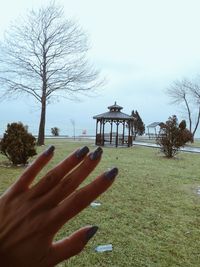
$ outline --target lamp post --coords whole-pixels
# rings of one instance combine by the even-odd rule
[[[73,137],[75,141],[75,120],[72,119],[70,120],[73,128]]]

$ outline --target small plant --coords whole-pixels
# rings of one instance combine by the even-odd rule
[[[34,136],[27,131],[27,126],[25,126],[20,122],[18,123],[12,123],[7,125],[7,129],[4,134],[2,139],[0,142],[0,152],[10,160],[14,165],[23,164],[27,164],[30,157],[32,157],[37,154],[35,148],[36,144],[36,140]]]
[[[60,130],[58,127],[53,127],[52,129],[51,127],[51,132],[53,136],[59,136]]]
[[[178,122],[177,117],[174,115],[168,119],[165,123],[161,123],[160,126],[160,131],[158,136],[156,140],[157,144],[161,146],[161,151],[167,156],[165,157],[171,158],[175,156],[181,147],[186,146],[184,145],[188,142],[193,142],[193,136],[191,132],[186,128],[186,123],[184,119],[179,125]]]

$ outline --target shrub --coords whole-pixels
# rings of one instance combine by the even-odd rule
[[[51,127],[51,132],[53,136],[59,136],[60,129],[57,127],[53,127],[52,129]]]
[[[12,123],[7,125],[7,129],[4,134],[2,139],[0,142],[0,152],[10,160],[14,165],[23,164],[27,164],[29,158],[37,154],[35,149],[36,143],[36,139],[32,134],[28,133],[27,128],[27,126],[25,126],[21,123],[20,122],[18,123]]]
[[[178,121],[176,116],[174,114],[173,116],[169,118],[166,122],[167,123],[161,123],[160,126],[160,131],[158,136],[156,140],[157,144],[161,146],[161,151],[169,158],[171,158],[177,154],[178,150],[182,147],[188,142],[193,142],[193,137],[191,132],[186,128],[186,124],[185,120],[181,121],[181,122],[178,126]]]

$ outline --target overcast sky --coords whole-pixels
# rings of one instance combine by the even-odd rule
[[[93,116],[107,111],[107,107],[115,102],[124,107],[123,112],[130,114],[133,109],[138,111],[146,125],[155,121],[166,121],[170,115],[177,114],[181,120],[182,116],[179,107],[169,105],[169,99],[164,91],[174,80],[186,77],[193,78],[200,73],[200,18],[199,14],[200,6],[200,0],[64,0],[57,2],[65,6],[65,16],[76,20],[88,34],[91,46],[89,56],[91,61],[102,73],[108,79],[104,88],[99,88],[98,95],[93,98],[83,98],[81,102],[62,101],[48,106],[47,115],[47,133],[52,126],[58,126],[61,130],[61,134],[71,134],[72,127],[70,120],[75,120],[77,131],[81,132],[84,128],[91,134],[95,129],[95,122],[92,118]],[[23,99],[0,103],[0,133],[4,130],[7,123],[14,121],[21,121],[29,125],[30,130],[36,133],[39,120],[39,107],[30,99]],[[26,14],[27,9],[38,8],[42,3],[49,2],[42,0],[8,0],[1,1],[0,16],[0,38],[3,38],[3,33],[8,27],[10,22],[20,16]]]

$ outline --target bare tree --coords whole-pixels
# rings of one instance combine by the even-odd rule
[[[187,117],[189,124],[189,129],[193,136],[194,136],[198,128],[200,119],[200,86],[198,82],[198,80],[194,81],[190,81],[189,79],[184,79],[182,80],[174,81],[172,85],[167,89],[167,93],[172,100],[171,103],[174,104],[183,104],[184,107],[186,111]]]
[[[77,24],[71,20],[67,20],[64,16],[63,8],[55,5],[54,3],[50,3],[50,5],[28,13],[27,17],[15,22],[8,30],[5,34],[5,39],[0,45],[0,83],[3,97],[21,96],[22,92],[35,98],[40,104],[41,108],[41,112],[38,135],[38,145],[44,145],[46,110],[47,104],[51,103],[54,98],[64,97],[72,100],[79,93],[85,93],[97,87],[101,84],[99,77],[99,72],[92,67],[88,62],[87,56],[87,52],[89,48],[87,36]]]

